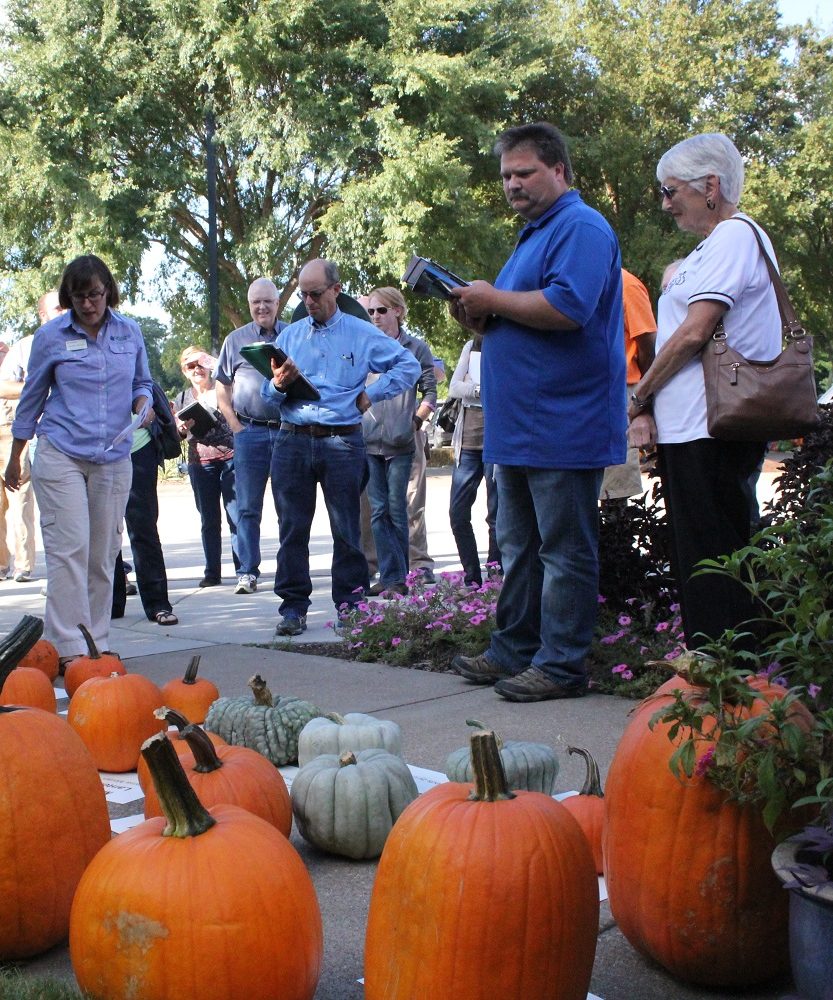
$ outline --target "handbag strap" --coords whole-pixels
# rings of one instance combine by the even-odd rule
[[[806,332],[801,322],[797,317],[783,281],[768,253],[757,226],[748,219],[741,217],[733,217],[738,221],[744,222],[752,229],[764,259],[776,295],[784,336],[788,341],[801,339],[806,336]]]

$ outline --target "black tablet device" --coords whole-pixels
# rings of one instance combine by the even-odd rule
[[[178,411],[177,416],[181,421],[190,420],[194,421],[192,432],[197,437],[205,436],[208,432],[217,426],[218,422],[213,412],[199,401],[194,401]]]
[[[404,284],[408,285],[415,294],[447,300],[451,298],[449,292],[451,288],[467,286],[469,283],[433,260],[414,255],[411,259],[401,280]]]
[[[241,347],[241,354],[261,375],[270,380],[274,377],[271,365],[271,359],[279,366],[285,363],[287,356],[284,351],[273,344],[263,343],[257,343]],[[287,388],[286,394],[289,398],[316,401],[320,399],[320,394],[316,387],[300,372],[298,376]]]

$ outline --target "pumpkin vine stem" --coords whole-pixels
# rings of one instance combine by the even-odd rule
[[[475,788],[470,796],[471,800],[490,802],[515,798],[515,795],[509,789],[495,734],[491,730],[473,732],[470,737],[472,767],[474,775]]]
[[[217,753],[215,747],[207,733],[199,726],[195,724],[189,724],[181,732],[181,737],[185,739],[195,760],[194,772],[207,773],[215,771],[224,766]]]
[[[178,729],[181,734],[184,729],[191,724],[189,719],[176,709],[167,706],[163,706],[153,711],[154,717],[162,721],[166,721],[169,726],[173,726]]]
[[[569,746],[567,747],[569,755],[578,754],[584,759],[586,767],[586,779],[579,794],[585,796],[595,796],[600,798],[604,798],[601,782],[599,767],[594,757],[587,749],[577,747]]]
[[[249,680],[248,684],[253,694],[255,704],[273,708],[274,703],[272,694],[263,678],[259,675],[255,675]]]
[[[204,807],[189,782],[173,746],[165,733],[161,732],[149,738],[142,746],[141,751],[149,769],[162,811],[168,822],[161,835],[182,838],[202,835],[217,822]]]
[[[198,670],[201,659],[201,655],[194,655],[191,659],[185,671],[183,678],[183,683],[190,685],[196,684]]]
[[[96,645],[91,634],[85,625],[79,623],[78,627],[81,632],[87,646],[88,652],[88,657],[91,659],[97,659],[102,657]]]

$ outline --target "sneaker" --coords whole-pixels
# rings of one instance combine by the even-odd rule
[[[306,616],[295,612],[290,611],[282,615],[276,627],[275,636],[292,636],[299,635],[306,630]]]
[[[30,572],[26,571],[18,571],[14,577],[14,581],[19,583],[30,582],[32,578]]]
[[[471,657],[459,655],[452,660],[451,667],[456,673],[468,680],[478,684],[492,684],[499,680],[511,677],[510,672],[501,668],[484,653],[479,655]]]
[[[10,567],[0,567],[0,581],[8,579],[11,571]]]
[[[408,588],[404,582],[397,582],[388,584],[377,583],[367,590],[367,596],[387,598],[397,595],[404,596],[408,595]]]
[[[436,578],[431,568],[427,567],[419,567],[419,572],[422,577],[423,583],[427,585],[432,585],[436,583]]]
[[[500,680],[495,684],[495,691],[507,700],[518,702],[531,702],[545,700],[580,697],[586,694],[587,688],[585,684],[573,685],[566,685],[553,680],[537,667],[531,666],[520,674]]]
[[[237,585],[234,592],[236,594],[250,594],[256,591],[257,587],[257,579],[254,575],[248,574],[241,574],[238,579]]]

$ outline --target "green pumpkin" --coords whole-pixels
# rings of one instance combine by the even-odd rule
[[[298,759],[301,767],[321,754],[339,754],[345,751],[357,751],[374,748],[383,749],[394,755],[401,756],[402,752],[401,728],[395,722],[378,719],[370,715],[359,713],[349,713],[344,716],[334,714],[326,718],[318,717],[310,720],[300,734],[298,745]]]
[[[299,832],[309,842],[323,851],[356,859],[376,858],[380,855],[388,835],[397,819],[408,804],[417,798],[418,790],[408,767],[401,758],[375,747],[357,752],[347,751],[340,755],[330,754],[319,755],[300,769],[292,781],[291,794],[293,812]]]
[[[255,697],[218,698],[209,708],[204,725],[205,729],[223,737],[228,743],[256,750],[277,766],[295,763],[298,757],[298,736],[310,719],[326,714],[310,702],[292,697],[279,697],[276,701],[262,678],[256,674],[248,683]]]
[[[508,785],[511,790],[528,790],[550,795],[554,793],[559,767],[558,759],[553,749],[544,744],[521,741],[504,741],[497,739]],[[446,774],[451,782],[469,782],[474,781],[470,745],[452,752],[446,760]],[[478,729],[485,729],[483,725],[475,720],[468,720],[466,724]]]

